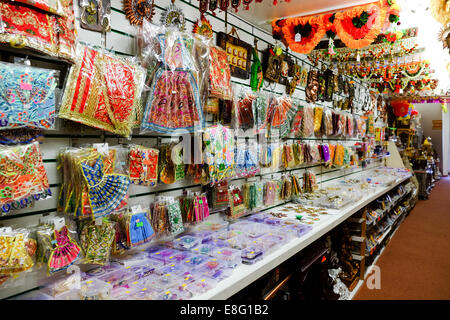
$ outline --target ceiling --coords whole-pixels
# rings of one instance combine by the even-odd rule
[[[288,17],[292,17],[309,15],[321,13],[325,11],[330,11],[375,2],[375,0],[290,0],[290,2],[285,2],[285,0],[278,0],[278,5],[273,5],[273,0],[264,0],[260,3],[252,2],[249,10],[244,10],[242,6],[236,14],[236,15],[251,23],[271,32],[270,22],[274,19]]]

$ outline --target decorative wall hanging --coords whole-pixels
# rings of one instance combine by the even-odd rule
[[[238,7],[240,6],[241,2],[241,0],[231,0],[231,5],[235,12],[238,12]]]
[[[265,52],[264,51],[263,67],[265,71],[264,72],[264,78],[270,81],[278,83],[281,75],[282,57],[283,56],[276,55],[273,50],[272,48],[267,48]]]
[[[110,31],[111,25],[110,27],[111,0],[79,0],[80,12],[80,24],[81,28],[92,31],[102,32],[106,32]]]
[[[448,49],[450,54],[450,25],[441,28],[438,34],[438,40],[442,42],[443,43],[443,47],[444,49]]]
[[[154,0],[124,0],[124,10],[127,18],[130,22],[130,24],[135,25],[142,25],[144,19],[151,22],[153,17],[155,13],[155,7]]]
[[[181,9],[177,7],[173,4],[173,0],[171,5],[165,8],[165,10],[161,14],[160,20],[161,24],[167,27],[171,27],[170,26],[178,28],[181,32],[185,30],[185,17]]]
[[[288,77],[292,77],[292,70],[294,62],[292,58],[285,54],[283,54],[282,57],[282,61],[281,66],[279,83],[284,85],[288,85]]]
[[[227,11],[230,4],[230,0],[219,0],[219,6],[222,11]]]
[[[250,3],[254,0],[242,0],[244,5],[244,9],[247,10],[249,10],[249,7]]]
[[[213,13],[211,14],[215,15],[215,12],[213,12],[217,9],[218,5],[218,1],[220,0],[209,0],[209,10]]]
[[[324,36],[330,23],[328,22],[329,15],[322,15],[324,16],[313,17],[293,18],[287,19],[282,28],[283,36],[290,49],[296,52],[305,54],[311,52]]]
[[[117,56],[103,54],[80,44],[77,47],[77,54],[79,58],[69,73],[67,87],[62,100],[62,105],[59,112],[59,117],[67,119],[125,136],[130,136],[134,120],[145,78],[144,70]]]
[[[192,33],[204,36],[208,38],[212,38],[214,34],[211,23],[208,21],[204,15],[202,15],[200,19],[195,22]]]
[[[251,63],[252,57],[252,46],[239,39],[236,29],[233,27],[229,35],[220,31],[217,35],[217,45],[226,51],[229,65],[230,64],[231,75],[238,78],[244,79],[248,79],[250,74]],[[236,37],[232,37],[233,33]]]
[[[202,18],[204,14],[208,9],[209,0],[199,0],[199,10],[201,14]]]
[[[56,71],[52,70],[33,67],[25,65],[15,64],[0,62],[0,130],[27,126],[37,128],[48,129],[53,126],[55,119],[55,89],[57,85]]]

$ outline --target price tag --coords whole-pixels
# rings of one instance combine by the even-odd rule
[[[100,154],[107,156],[109,153],[109,148],[108,143],[94,143],[93,146]]]
[[[136,227],[143,227],[143,222],[136,222]]]
[[[141,206],[142,205],[136,205],[131,207],[132,213],[137,214],[137,213],[141,213],[143,210]]]
[[[300,33],[296,33],[295,38],[295,42],[301,42],[301,38],[302,38]]]
[[[0,234],[5,233],[10,233],[12,232],[12,228],[10,227],[2,227],[4,228],[0,228]]]
[[[56,230],[60,230],[61,228],[65,226],[65,221],[64,217],[60,217],[62,218],[55,218],[53,221],[54,226]]]

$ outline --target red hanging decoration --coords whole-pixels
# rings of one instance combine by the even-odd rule
[[[238,8],[240,5],[241,4],[241,0],[231,0],[231,5],[233,9],[234,7],[235,12],[238,12]]]
[[[254,0],[243,0],[243,3],[245,7],[244,8],[245,10],[249,10],[249,7],[250,3]]]
[[[229,0],[220,0],[220,1],[219,5],[221,10],[223,11],[227,11],[229,6],[230,2]]]
[[[207,11],[208,7],[208,0],[199,0],[199,11],[200,11],[202,15]]]

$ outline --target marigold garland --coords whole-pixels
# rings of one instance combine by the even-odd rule
[[[320,15],[322,16],[292,18],[286,19],[283,28],[282,26],[282,31],[284,38],[290,49],[296,52],[301,53],[308,53],[312,51],[322,39],[331,24],[328,19],[331,15]],[[296,34],[295,30],[297,26],[305,27],[308,23],[310,25],[311,29],[307,35],[302,37],[300,42],[296,42],[295,39]]]
[[[334,24],[338,35],[342,42],[348,47],[354,49],[360,49],[369,45],[377,38],[385,22],[387,10],[386,8],[375,4],[371,4],[366,6],[358,7],[342,12],[336,13]],[[360,17],[364,12],[368,12],[368,18],[366,23],[360,28],[353,26],[353,19],[356,17]]]

